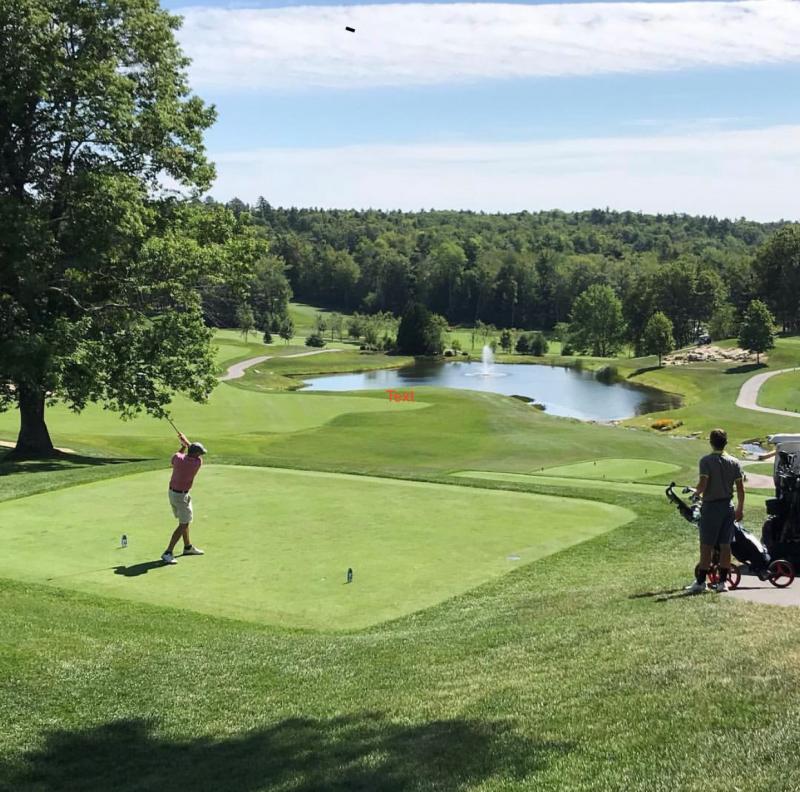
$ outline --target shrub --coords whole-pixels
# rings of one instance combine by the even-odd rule
[[[323,338],[319,333],[315,332],[308,336],[305,341],[305,345],[311,347],[324,347],[326,342]]]
[[[661,431],[669,431],[683,425],[683,421],[666,418],[658,419],[651,424],[651,428]]]

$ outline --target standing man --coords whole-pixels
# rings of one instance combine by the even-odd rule
[[[207,451],[201,443],[190,443],[184,434],[178,433],[182,448],[172,458],[171,462],[173,470],[169,486],[169,499],[174,515],[179,520],[179,525],[173,533],[167,549],[161,557],[165,564],[177,564],[173,554],[174,547],[182,536],[184,545],[183,555],[203,555],[204,551],[192,545],[189,536],[189,526],[193,517],[190,492],[195,476],[202,465],[202,457]]]
[[[745,496],[742,469],[739,461],[724,452],[727,441],[727,433],[721,429],[713,429],[710,434],[711,453],[700,459],[699,466],[699,482],[696,489],[696,494],[703,497],[702,502],[699,527],[700,543],[700,562],[696,570],[696,581],[685,589],[692,594],[706,590],[706,578],[715,546],[719,545],[719,580],[715,587],[716,592],[724,592],[731,562],[731,542],[733,537],[734,523],[742,520]],[[732,499],[734,483],[737,491],[737,505],[734,511]]]

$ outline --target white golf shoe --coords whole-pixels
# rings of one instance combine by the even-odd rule
[[[165,564],[169,564],[173,565],[178,563],[177,562],[172,553],[166,552],[161,555],[162,560]]]
[[[687,586],[684,590],[688,593],[694,594],[697,593],[703,593],[706,589],[706,583],[704,582],[701,583],[695,580],[691,585]]]
[[[204,555],[204,551],[198,548],[193,545],[188,545],[190,546],[184,548],[183,553],[184,556],[191,555]]]

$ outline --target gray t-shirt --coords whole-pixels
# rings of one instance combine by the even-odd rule
[[[708,502],[720,500],[731,500],[733,492],[734,483],[738,480],[743,478],[741,463],[735,458],[725,453],[713,452],[701,458],[699,465],[699,475],[709,478],[703,495],[704,502]]]

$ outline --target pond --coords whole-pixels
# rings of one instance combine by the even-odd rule
[[[603,382],[594,373],[566,367],[526,364],[495,364],[418,360],[413,364],[402,368],[304,378],[306,385],[302,390],[349,391],[372,389],[408,390],[420,386],[432,386],[494,392],[499,394],[523,396],[544,405],[549,414],[586,420],[608,421],[626,418],[645,413],[670,409],[680,406],[680,398],[674,395],[624,382]]]

